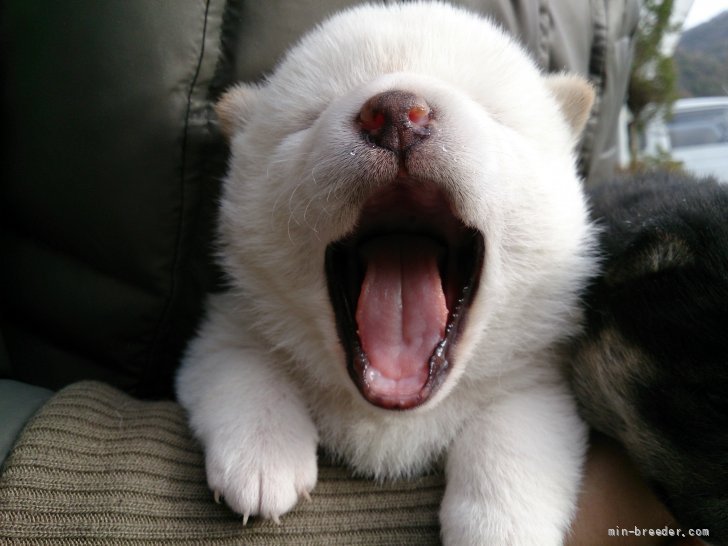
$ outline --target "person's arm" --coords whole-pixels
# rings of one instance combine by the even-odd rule
[[[699,546],[704,544],[700,539],[687,537],[637,536],[630,532],[636,528],[640,530],[677,530],[681,527],[649,488],[619,445],[605,436],[594,433],[592,437],[581,492],[578,503],[578,511],[566,546],[616,546],[634,544],[642,546]]]

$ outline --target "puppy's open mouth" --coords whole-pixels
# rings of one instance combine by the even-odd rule
[[[356,231],[344,239],[333,243],[327,247],[325,265],[329,291],[337,322],[338,334],[346,352],[349,373],[364,398],[374,405],[389,409],[410,409],[426,402],[443,382],[452,366],[451,359],[479,281],[484,259],[484,238],[480,232],[466,226],[454,214],[449,200],[444,192],[431,183],[409,181],[391,185],[375,194],[364,204]]]

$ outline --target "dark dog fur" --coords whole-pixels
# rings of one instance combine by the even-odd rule
[[[587,322],[585,335],[576,342],[573,364],[573,383],[584,416],[594,427],[618,439],[682,525],[691,528],[709,528],[711,544],[728,545],[728,186],[679,174],[649,173],[606,184],[591,192],[593,218],[601,228],[600,243],[603,256],[603,274],[592,283],[584,299]]]

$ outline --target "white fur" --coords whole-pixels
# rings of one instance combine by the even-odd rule
[[[231,141],[232,158],[222,197],[219,229],[222,261],[230,280],[230,291],[211,298],[207,321],[189,350],[177,380],[179,400],[188,409],[193,430],[205,447],[209,485],[237,512],[277,519],[315,486],[317,443],[343,458],[355,471],[381,479],[415,475],[447,451],[447,488],[440,516],[445,544],[560,545],[573,514],[586,436],[559,373],[554,344],[577,329],[576,295],[593,269],[590,228],[572,151],[591,103],[592,91],[580,78],[542,75],[519,46],[488,21],[441,3],[410,3],[390,6],[361,6],[332,18],[300,42],[260,87],[237,86],[217,109]],[[408,164],[409,174],[438,182],[451,195],[461,220],[485,234],[486,258],[479,288],[447,382],[429,402],[413,411],[390,412],[373,406],[363,399],[348,376],[328,294],[323,268],[326,245],[353,230],[363,202],[372,191],[390,182],[397,172],[396,162],[373,161],[373,153],[351,124],[365,100],[390,88],[415,92],[437,111],[438,131],[414,152]]]

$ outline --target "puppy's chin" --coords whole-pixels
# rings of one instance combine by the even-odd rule
[[[330,298],[334,311],[339,339],[345,350],[349,375],[365,400],[378,407],[393,410],[414,409],[431,400],[445,382],[454,366],[455,348],[466,325],[470,306],[477,291],[485,256],[485,242],[482,233],[465,225],[454,212],[450,197],[435,182],[405,178],[398,179],[372,194],[362,207],[356,229],[344,238],[329,245],[326,251],[325,268]]]

